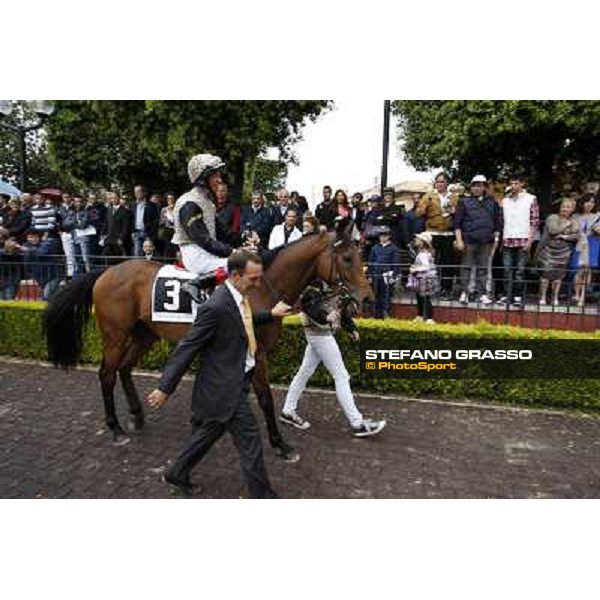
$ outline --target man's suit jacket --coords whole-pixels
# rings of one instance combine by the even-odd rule
[[[241,397],[244,384],[246,358],[248,342],[240,312],[229,289],[224,284],[214,292],[207,302],[200,306],[195,322],[189,332],[180,342],[167,361],[158,388],[169,395],[173,393],[182,377],[197,355],[201,354],[201,365],[196,375],[192,398],[192,413],[203,420],[215,420],[223,422],[229,419]],[[271,322],[273,318],[269,310],[253,314],[254,325],[258,325]]]
[[[133,225],[133,216],[131,212],[127,207],[120,205],[115,212],[112,206],[107,209],[107,216],[105,226],[105,233],[107,237],[106,242],[112,245],[118,245],[122,247],[129,253],[131,242],[131,236]]]
[[[144,230],[142,232],[145,238],[149,238],[155,241],[156,239],[158,229],[160,214],[159,210],[155,203],[148,200],[145,204],[143,215]],[[133,221],[133,226],[135,229],[135,219],[137,207],[135,204],[132,209],[134,222]]]

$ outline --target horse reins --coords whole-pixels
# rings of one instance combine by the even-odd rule
[[[349,289],[346,282],[342,278],[338,267],[336,272],[336,263],[337,255],[335,252],[335,242],[332,242],[330,246],[332,253],[330,258],[329,281],[333,282],[331,286],[334,293],[338,293],[344,295],[348,293]],[[270,294],[277,301],[283,301],[287,304],[292,305],[294,304],[285,294],[276,290],[265,273],[263,279]],[[334,272],[338,276],[334,280]]]

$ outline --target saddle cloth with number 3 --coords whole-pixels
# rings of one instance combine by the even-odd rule
[[[187,293],[181,290],[182,284],[196,277],[195,273],[170,265],[165,265],[158,271],[153,284],[152,293],[152,321],[179,323],[193,323],[199,305],[193,301]],[[206,291],[204,299],[208,299],[209,295]]]

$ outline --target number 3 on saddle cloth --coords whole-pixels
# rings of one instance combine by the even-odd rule
[[[188,281],[196,278],[196,274],[181,268],[170,265],[165,265],[158,271],[153,284],[152,293],[152,321],[179,323],[193,323],[199,304],[193,301],[189,295],[181,289],[183,284]],[[211,287],[200,291],[201,297],[205,302],[215,288]],[[225,270],[221,273],[215,272],[217,283],[222,283],[227,277]]]

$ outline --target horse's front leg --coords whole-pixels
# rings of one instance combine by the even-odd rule
[[[288,462],[296,462],[300,459],[300,455],[295,449],[284,440],[278,428],[275,413],[273,396],[270,387],[266,358],[264,352],[258,352],[256,359],[256,365],[252,381],[252,385],[265,418],[270,444],[275,450],[277,456]]]

